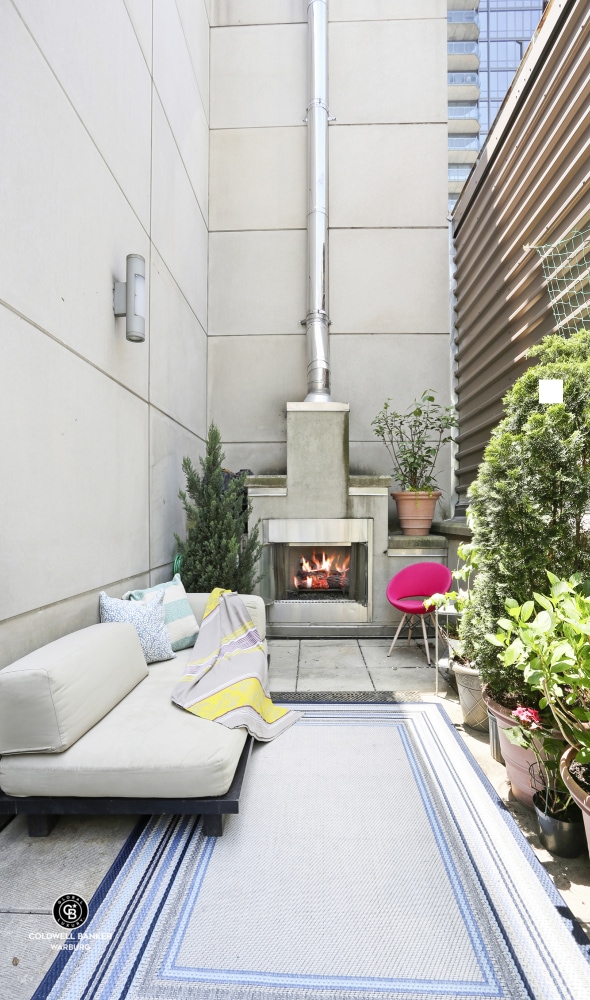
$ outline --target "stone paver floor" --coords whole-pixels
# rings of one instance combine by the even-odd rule
[[[0,999],[29,1000],[56,955],[45,935],[59,930],[51,916],[51,905],[60,894],[71,891],[90,899],[135,824],[134,818],[62,817],[48,839],[32,839],[27,836],[26,822],[18,817],[0,832]],[[389,659],[387,655],[390,639],[345,639],[285,640],[269,640],[271,656],[270,685],[273,692],[417,692],[423,700],[435,700],[435,669],[428,666],[423,652],[413,641],[411,646],[398,645]],[[456,693],[440,678],[439,699],[466,744],[505,803],[567,903],[590,937],[590,863],[587,853],[574,860],[558,859],[542,848],[535,829],[535,816],[512,799],[504,767],[491,758],[487,736],[464,729]]]

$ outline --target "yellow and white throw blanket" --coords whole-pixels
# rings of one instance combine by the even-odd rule
[[[267,661],[261,638],[239,594],[217,588],[210,595],[192,655],[187,665],[185,673],[172,692],[172,701],[188,711],[204,719],[221,723],[229,728],[244,727],[258,740],[271,741],[296,722],[304,714],[277,707],[270,700],[267,677]]]

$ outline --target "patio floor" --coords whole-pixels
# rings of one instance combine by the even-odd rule
[[[68,891],[90,899],[135,823],[135,818],[61,818],[49,838],[32,839],[27,836],[26,821],[19,816],[0,832],[0,996],[18,1000],[29,1000],[57,953],[46,936],[59,931],[50,914],[55,898]],[[419,647],[399,645],[388,660],[389,639],[305,640],[270,640],[271,661],[270,684],[274,692],[415,692],[424,700],[435,700],[435,673]],[[491,759],[487,736],[463,729],[457,696],[440,678],[440,703],[509,809],[567,903],[590,937],[590,862],[587,854],[572,860],[556,858],[539,845],[534,816],[511,798],[504,767]]]

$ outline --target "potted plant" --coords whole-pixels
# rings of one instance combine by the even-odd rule
[[[558,738],[551,715],[543,714],[536,710],[520,706],[512,713],[517,723],[504,732],[510,743],[527,750],[535,757],[530,767],[531,786],[534,790],[533,804],[537,818],[541,843],[551,852],[561,857],[577,857],[585,847],[584,825],[581,811],[573,799],[560,774],[560,761],[563,751],[563,740]]]
[[[434,472],[439,452],[442,445],[451,441],[450,430],[458,424],[453,406],[444,408],[437,404],[433,390],[426,390],[419,400],[415,400],[404,414],[394,411],[388,398],[372,423],[375,433],[385,445],[393,463],[393,476],[401,490],[390,495],[395,499],[403,535],[428,535],[434,514],[436,501],[443,494],[437,488]]]
[[[582,593],[579,574],[563,581],[548,571],[551,592],[547,595],[535,592],[532,599],[519,606],[513,598],[506,601],[507,616],[499,619],[497,633],[488,636],[489,643],[496,648],[499,661],[507,668],[520,671],[532,697],[541,712],[549,709],[555,722],[550,736],[558,741],[562,753],[566,742],[579,752],[580,762],[590,761],[590,647],[587,640],[590,633],[590,600]],[[515,796],[533,808],[533,796],[524,775],[535,759],[532,746],[510,740],[519,749],[520,757],[516,755],[513,772],[509,771]],[[504,735],[509,740],[509,724],[504,726]]]
[[[477,566],[477,549],[471,542],[459,545],[458,554],[462,564],[453,571],[453,578],[459,583],[465,583],[465,587],[442,594],[437,594],[423,602],[429,608],[435,607],[439,615],[447,610],[458,617],[458,621],[441,625],[439,619],[439,630],[449,649],[449,666],[455,676],[464,724],[478,731],[487,731],[489,724],[487,709],[482,696],[482,688],[480,676],[476,666],[466,654],[461,636],[461,624],[462,616],[471,599],[471,577]]]
[[[252,593],[260,578],[256,573],[262,547],[259,540],[259,524],[254,525],[247,535],[248,518],[252,511],[252,503],[248,500],[244,503],[246,471],[233,477],[222,468],[224,457],[219,429],[212,423],[209,428],[204,458],[199,459],[202,475],[198,474],[189,457],[184,458],[182,468],[186,478],[187,489],[178,491],[186,515],[187,533],[185,542],[176,534],[178,553],[174,565],[182,568],[182,581],[188,592],[205,593],[219,587],[245,594]]]
[[[546,569],[565,579],[578,571],[590,578],[590,536],[584,515],[590,506],[590,331],[580,331],[567,339],[552,334],[529,352],[539,360],[519,378],[504,399],[505,417],[493,432],[474,483],[470,487],[469,519],[478,553],[478,569],[471,600],[462,617],[461,628],[466,656],[478,666],[484,687],[484,698],[500,728],[510,728],[513,724],[512,712],[519,704],[538,710],[540,694],[529,687],[515,661],[499,659],[486,636],[495,631],[508,597],[519,605],[546,588]],[[546,405],[539,403],[539,379],[563,379],[564,404]],[[522,788],[525,798],[531,799],[527,764],[522,774]],[[514,753],[506,739],[502,744],[509,754]]]

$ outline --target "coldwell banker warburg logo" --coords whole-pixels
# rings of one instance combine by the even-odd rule
[[[53,908],[53,916],[56,922],[61,926],[68,929],[75,929],[84,924],[88,917],[88,906],[85,900],[77,894],[64,894],[55,901]]]

